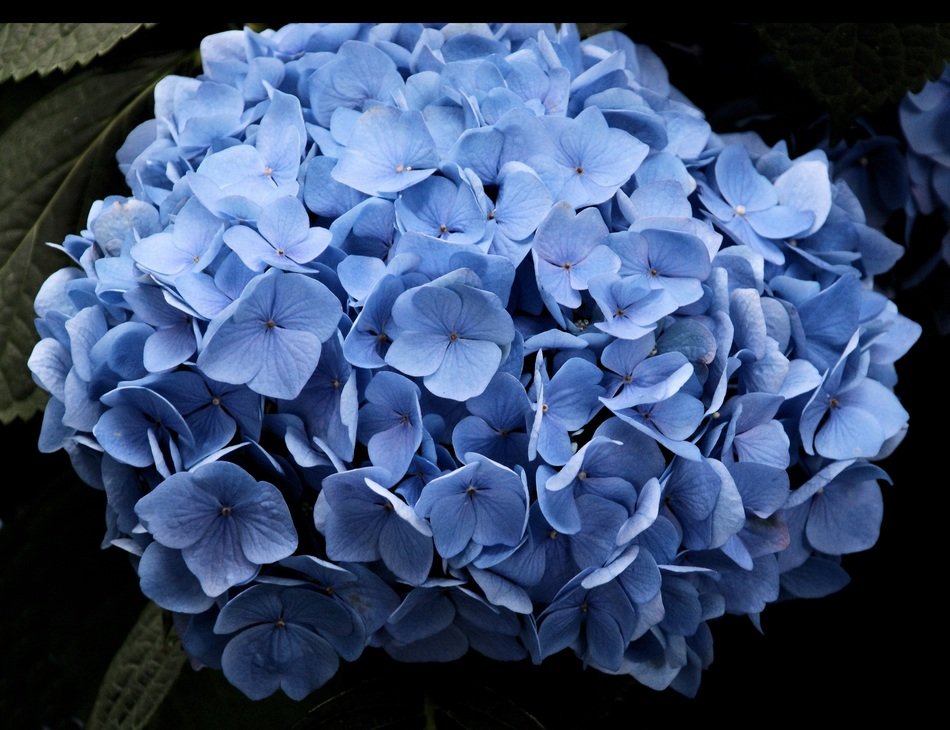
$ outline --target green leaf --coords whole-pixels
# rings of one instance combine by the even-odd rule
[[[108,51],[120,41],[148,24],[137,23],[0,23],[0,82],[12,79],[18,81],[35,72],[43,76],[56,70],[67,71],[77,64],[84,65]]]
[[[146,726],[174,683],[186,660],[186,656],[174,631],[166,623],[163,610],[151,602],[146,607],[107,670],[87,725],[87,730],[138,730]]]
[[[29,489],[6,488],[0,492],[0,597],[0,726],[7,728],[77,728],[73,718],[88,717],[102,676],[146,603],[136,575],[124,550],[102,550],[106,495],[79,481],[65,453],[41,454],[36,447],[42,419],[38,416],[27,422],[17,421],[1,428],[4,454],[16,454],[18,471],[29,475]]]
[[[918,24],[872,23],[766,23],[758,27],[762,37],[788,72],[821,102],[830,108],[835,126],[841,128],[859,115],[873,113],[884,105],[899,101],[907,91],[918,91],[927,79],[938,79],[950,55],[950,23]]]
[[[45,403],[46,395],[37,391],[25,363],[36,341],[32,302],[41,283],[53,271],[70,263],[66,257],[43,244],[62,241],[69,232],[77,233],[84,227],[90,203],[109,194],[119,193],[114,154],[130,130],[151,107],[153,85],[191,56],[178,53],[143,59],[118,70],[87,69],[38,100],[0,134],[0,422],[7,423],[17,416],[26,419]]]

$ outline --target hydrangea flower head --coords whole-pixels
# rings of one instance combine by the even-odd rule
[[[910,418],[894,394],[895,364],[921,332],[874,288],[874,278],[895,263],[901,248],[871,227],[845,182],[832,183],[825,154],[796,157],[749,134],[722,138],[671,84],[658,58],[615,31],[583,39],[571,25],[294,24],[275,31],[231,31],[205,38],[200,78],[169,77],[155,87],[155,119],[134,130],[118,158],[134,197],[113,196],[92,206],[86,228],[57,246],[68,258],[35,297],[39,341],[28,362],[36,382],[50,394],[40,439],[42,451],[66,450],[81,477],[104,490],[109,501],[107,541],[131,552],[143,593],[177,616],[186,649],[255,700],[279,691],[302,700],[370,646],[403,661],[451,661],[472,650],[497,660],[542,660],[565,649],[596,669],[693,695],[713,653],[708,623],[723,612],[753,617],[781,597],[826,595],[847,582],[838,556],[872,547],[883,517],[879,465],[904,436]],[[942,104],[943,91],[929,88],[904,105],[921,154],[934,151],[925,110]]]

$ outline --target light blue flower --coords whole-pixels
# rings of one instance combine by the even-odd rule
[[[482,456],[474,454],[467,465],[431,481],[425,486],[415,506],[416,512],[430,522],[437,552],[445,558],[454,558],[472,549],[476,552],[485,547],[500,545],[512,547],[517,545],[523,537],[527,521],[528,491],[523,479],[513,471]]]
[[[839,555],[865,550],[873,546],[878,539],[883,515],[883,499],[878,481],[882,479],[890,480],[883,470],[860,459],[848,459],[830,463],[819,471],[790,495],[784,505],[787,509],[798,508],[802,510],[808,544],[817,550],[830,555]]]
[[[482,393],[497,370],[514,337],[514,329],[510,317],[494,294],[465,284],[451,284],[444,286],[433,284],[411,289],[400,295],[392,307],[392,320],[400,330],[385,355],[386,362],[407,375],[421,376],[427,389],[435,395],[461,401]]]
[[[375,465],[388,469],[393,478],[397,481],[402,478],[422,441],[423,433],[422,413],[419,404],[420,390],[413,382],[393,372],[385,371],[376,374],[365,390],[366,403],[361,409],[359,415],[359,439],[366,443],[370,459]]]
[[[347,610],[328,597],[307,589],[263,584],[251,587],[228,602],[220,612],[214,626],[214,631],[219,634],[235,634],[227,643],[222,656],[222,668],[227,679],[251,699],[262,699],[281,689],[291,698],[300,700],[329,680],[336,673],[340,657],[333,644],[354,631],[353,619]]]
[[[552,378],[548,376],[543,352],[538,353],[532,390],[534,415],[529,442],[529,457],[533,460],[536,454],[541,456],[548,464],[559,465],[567,463],[574,451],[571,441],[571,433],[583,427],[601,407],[599,399],[604,391],[600,384],[601,370],[588,361],[580,358],[571,358],[560,367]]]
[[[159,287],[140,286],[125,292],[125,298],[138,318],[156,328],[145,342],[142,354],[143,365],[151,372],[158,372],[172,369],[182,364],[194,354],[197,348],[196,320],[193,315],[183,303],[177,302],[178,307],[168,302],[165,290]]]
[[[538,287],[547,292],[560,304],[573,308],[581,304],[580,291],[587,289],[589,280],[601,274],[616,272],[620,267],[620,259],[605,245],[608,231],[599,212],[591,207],[576,214],[568,204],[560,203],[554,206],[538,228],[532,247]]]
[[[375,480],[392,481],[388,471],[377,468],[353,470],[325,478],[314,514],[316,525],[327,538],[327,555],[333,560],[367,562],[380,560],[400,579],[416,585],[425,581],[432,565],[432,530],[399,496],[392,493]]]
[[[125,385],[102,395],[101,401],[107,407],[92,429],[93,433],[106,452],[120,462],[139,467],[155,466],[165,475],[182,467],[179,441],[189,445],[194,441],[190,429],[182,416],[169,401],[151,389],[141,386]]]
[[[362,41],[348,40],[342,44],[334,57],[314,71],[309,80],[309,96],[316,121],[325,127],[329,126],[331,116],[335,110],[342,107],[363,110],[377,104],[391,104],[402,93],[404,82],[392,59],[375,46]]]
[[[452,442],[455,453],[463,456],[470,452],[481,454],[508,467],[525,463],[527,459],[528,435],[526,431],[526,424],[531,408],[525,389],[515,377],[507,373],[498,372],[483,393],[466,401],[466,408],[471,415],[464,418],[457,424],[452,433]]]
[[[204,207],[222,220],[240,223],[257,220],[264,208],[278,198],[297,193],[298,185],[295,179],[278,184],[271,175],[273,171],[264,155],[255,146],[243,144],[227,148],[206,156],[197,169],[186,174],[186,179],[195,196]]]
[[[229,444],[234,436],[239,433],[242,438],[256,441],[260,438],[263,413],[262,397],[245,387],[226,384],[210,380],[193,371],[179,370],[143,381],[149,388],[167,399],[184,419],[194,440],[193,444],[187,441],[180,441],[179,445],[185,465],[189,467]]]
[[[147,530],[165,547],[180,550],[185,564],[198,579],[206,595],[218,596],[231,587],[248,582],[256,576],[261,566],[289,556],[297,546],[297,536],[287,504],[278,489],[270,483],[258,481],[235,464],[220,461],[199,466],[193,471],[173,474],[137,502],[135,509]]]
[[[463,180],[458,186],[446,177],[433,176],[405,190],[396,201],[395,208],[397,222],[402,230],[423,233],[451,243],[477,243],[484,237],[487,219],[479,204],[475,190]]]
[[[249,283],[241,296],[213,320],[207,331],[197,362],[198,367],[211,378],[227,383],[244,384],[263,395],[290,399],[298,395],[317,366],[323,344],[335,331],[340,315],[339,301],[323,284],[302,274],[284,273],[272,268]]]
[[[272,201],[262,212],[257,221],[257,230],[243,225],[234,226],[226,230],[223,237],[225,243],[238,254],[249,269],[260,273],[268,266],[284,270],[308,273],[308,269],[303,266],[319,256],[330,243],[331,235],[327,229],[310,226],[308,215],[302,204],[295,197],[285,196]]]
[[[875,458],[888,439],[898,437],[906,426],[909,416],[893,392],[872,378],[866,376],[866,362],[860,356],[860,352],[853,349],[857,338],[853,338],[846,353],[825,377],[820,387],[816,389],[802,413],[799,430],[805,451],[810,454],[817,453],[830,459],[848,459],[856,457]]]
[[[809,231],[815,221],[815,214],[780,204],[778,192],[768,179],[755,170],[747,150],[740,145],[729,145],[716,157],[715,172],[720,197],[708,190],[701,191],[701,199],[721,226],[740,243],[746,244],[763,255],[767,260],[780,264],[784,262],[784,255],[775,241],[791,238]]]
[[[612,197],[631,177],[649,152],[649,147],[622,129],[610,128],[598,107],[590,106],[573,118],[552,116],[543,117],[552,144],[550,153],[534,156],[525,161],[536,170],[549,187],[555,199],[567,201],[572,207],[577,208],[600,204]]]
[[[332,174],[336,180],[369,195],[383,195],[399,192],[421,181],[434,173],[439,161],[434,141],[421,114],[415,110],[402,111],[390,106],[376,106],[369,109],[360,117]]]

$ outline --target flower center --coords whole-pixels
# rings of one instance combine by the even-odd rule
[[[220,512],[221,516],[228,517],[232,514],[232,507],[228,506],[222,506]]]
[[[747,210],[745,206],[740,204],[741,205],[736,205],[734,209],[736,214],[740,216],[744,216],[746,214]]]
[[[411,165],[405,165],[401,163],[396,165],[395,172],[399,173],[406,172],[414,170]]]

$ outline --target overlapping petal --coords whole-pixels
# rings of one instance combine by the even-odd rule
[[[41,451],[65,450],[81,478],[107,494],[105,544],[121,546],[135,557],[142,592],[177,615],[183,644],[196,661],[223,668],[226,678],[252,699],[280,691],[301,700],[371,644],[405,661],[450,661],[472,649],[496,660],[542,659],[568,647],[590,667],[693,695],[713,652],[708,622],[726,611],[753,618],[778,598],[826,595],[848,581],[839,556],[869,548],[881,531],[883,471],[872,464],[898,445],[910,419],[894,393],[895,364],[921,333],[874,285],[902,252],[861,208],[870,185],[851,190],[820,149],[791,159],[785,142],[769,147],[750,132],[716,136],[702,113],[673,88],[658,57],[613,30],[583,39],[572,24],[345,24],[294,24],[275,31],[235,30],[206,39],[201,79],[168,78],[156,86],[155,118],[135,129],[117,156],[134,197],[111,196],[92,204],[84,229],[56,246],[74,265],[50,276],[36,297],[38,343],[27,363],[37,384],[50,393],[40,437]],[[945,81],[907,99],[903,112],[913,139],[911,216],[950,199],[950,175],[930,112],[944,109]]]

